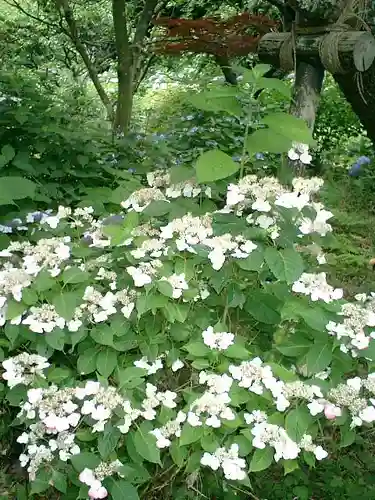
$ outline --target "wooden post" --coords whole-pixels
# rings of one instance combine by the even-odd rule
[[[342,32],[337,32],[337,50],[340,64],[345,71],[349,73],[355,71],[365,71],[370,68],[375,59],[375,39],[371,33],[363,31],[344,31]],[[319,49],[324,36],[329,32],[324,33],[297,33],[295,41],[295,49],[298,60],[306,62],[313,65],[323,64],[325,66],[325,61],[320,59]],[[273,65],[280,66],[280,50],[282,46],[290,37],[290,33],[268,33],[259,40],[257,53],[261,61]],[[326,70],[331,70],[327,66]]]

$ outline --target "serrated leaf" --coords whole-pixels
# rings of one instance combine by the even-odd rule
[[[279,280],[284,281],[289,284],[294,283],[301,275],[304,268],[304,264],[300,254],[293,249],[290,248],[279,251],[276,248],[270,247],[265,250],[264,255],[266,262],[274,276]]]
[[[197,181],[200,183],[209,183],[232,176],[239,170],[239,164],[234,161],[229,155],[219,150],[211,150],[203,153],[198,159],[195,166]]]

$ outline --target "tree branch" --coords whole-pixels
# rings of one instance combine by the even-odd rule
[[[98,74],[94,65],[90,59],[86,49],[80,38],[78,29],[73,12],[69,4],[69,0],[54,0],[58,9],[62,14],[68,27],[68,35],[72,41],[77,51],[80,55],[85,65],[94,86],[101,100],[107,111],[108,118],[112,120],[113,116],[112,105],[99,79]]]

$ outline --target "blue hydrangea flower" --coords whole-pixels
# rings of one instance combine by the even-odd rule
[[[264,160],[264,155],[261,153],[256,153],[255,158],[259,160]]]
[[[362,169],[363,166],[368,164],[371,163],[371,159],[366,156],[362,156],[357,159],[357,160],[348,171],[348,175],[351,176],[355,177],[359,175],[361,173]]]

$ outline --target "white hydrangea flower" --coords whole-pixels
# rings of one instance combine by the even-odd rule
[[[234,334],[227,332],[214,332],[213,327],[209,326],[202,334],[203,340],[206,345],[215,350],[221,350],[219,351],[225,350],[234,343]]]

